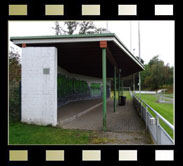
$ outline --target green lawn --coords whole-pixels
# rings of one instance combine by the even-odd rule
[[[106,138],[99,138],[95,132],[93,131],[76,130],[64,129],[55,127],[47,126],[40,126],[27,124],[18,122],[14,123],[11,122],[9,125],[9,144],[58,144],[95,144],[104,143],[108,141],[108,139]]]
[[[143,101],[149,105],[154,109],[166,119],[172,124],[175,125],[173,124],[174,119],[173,104],[167,103],[158,103],[157,101],[158,99],[156,95],[142,94],[141,93],[141,97]],[[173,131],[161,120],[160,119],[160,123],[163,128],[167,131],[172,138],[173,138]],[[155,114],[151,111],[149,111],[152,115],[153,116],[155,117]],[[139,96],[139,94],[136,95]]]

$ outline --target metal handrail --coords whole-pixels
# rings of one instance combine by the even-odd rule
[[[173,130],[174,130],[174,126],[162,116],[157,112],[150,106],[141,99],[138,97],[133,93],[132,93],[135,98],[140,101],[148,107],[151,111],[155,113],[157,117],[161,119],[164,123],[165,121],[165,125],[166,124]]]

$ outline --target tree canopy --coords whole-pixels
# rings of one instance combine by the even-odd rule
[[[20,95],[20,83],[19,85],[21,78],[21,71],[20,56],[19,52],[15,48],[10,46],[9,59],[9,114],[10,120],[16,121],[14,120],[20,120],[20,109],[21,105],[20,100],[21,96]]]
[[[20,55],[18,51],[19,50],[17,50],[13,47],[11,45],[9,55],[9,84],[11,85],[15,84],[19,84],[19,82],[21,78],[21,70],[20,59]]]
[[[145,70],[141,72],[141,85],[142,89],[155,90],[159,89],[165,86],[172,86],[173,84],[173,67],[170,67],[169,64],[167,64],[165,65],[163,61],[159,59],[159,55],[155,55],[147,64],[143,65],[145,66]],[[129,86],[132,87],[133,85],[133,77],[131,76],[124,78],[124,82],[125,86]],[[138,88],[138,82],[139,76],[137,72],[135,75],[135,86],[137,90]],[[142,59],[141,62],[144,62]]]
[[[80,22],[76,21],[69,21],[63,22],[65,23],[61,26],[59,22],[57,20],[54,24],[54,27],[51,28],[55,31],[55,35],[64,35],[81,34],[96,34],[105,32],[107,30],[104,28],[97,28],[94,24],[93,22],[89,21],[84,21]]]

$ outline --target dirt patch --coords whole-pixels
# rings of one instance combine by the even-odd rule
[[[97,131],[94,136],[91,137],[91,144],[114,144],[112,145],[119,144],[117,145],[122,144],[128,145],[126,144],[133,145],[151,144],[153,144],[153,143],[149,135],[146,131],[141,132],[121,133],[113,132],[109,132]]]

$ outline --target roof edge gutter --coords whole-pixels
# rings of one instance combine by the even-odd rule
[[[144,70],[145,70],[144,65],[130,52],[126,47],[118,38],[115,34],[114,37],[114,41],[121,49],[125,51],[126,54],[127,52],[127,55],[131,58]]]
[[[16,40],[25,40],[40,39],[59,39],[74,38],[90,38],[95,37],[93,38],[102,37],[112,37],[116,34],[112,33],[104,33],[102,34],[81,34],[77,35],[79,34],[71,35],[57,35],[41,36],[21,36],[23,37],[18,36],[10,37],[10,39],[11,41]]]

